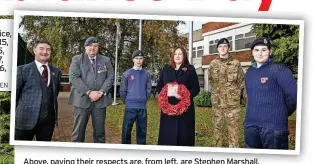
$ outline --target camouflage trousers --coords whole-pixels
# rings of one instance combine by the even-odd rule
[[[214,147],[222,147],[222,145],[224,129],[223,130],[224,123],[226,120],[228,135],[228,139],[229,147],[234,148],[239,148],[239,142],[240,122],[240,113],[241,109],[240,107],[226,108],[219,108],[214,105],[212,109],[213,110],[212,117],[213,115],[212,120],[214,131],[214,140],[213,138]]]

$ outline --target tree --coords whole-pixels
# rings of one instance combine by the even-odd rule
[[[0,15],[0,19],[13,19],[13,15]]]
[[[8,144],[9,143],[10,125],[10,92],[0,92],[0,163],[8,162],[12,162],[13,161],[14,153],[14,147]]]
[[[273,60],[276,62],[281,63],[289,67],[293,73],[295,78],[297,79],[298,69],[298,65],[299,43],[299,26],[297,25],[274,24],[273,24],[254,24],[253,26],[253,30],[256,36],[257,37],[258,37],[262,36],[270,38],[272,42],[272,48]]]
[[[32,48],[32,41],[40,39],[48,41],[53,45],[52,64],[64,70],[68,70],[72,57],[77,54],[82,53],[84,49],[83,45],[87,37],[96,36],[100,40],[101,50],[102,53],[110,58],[113,64],[115,53],[116,26],[115,23],[116,19],[85,18],[65,17],[24,16],[22,19],[21,26],[25,32],[23,35],[24,39],[29,43],[28,47],[30,51]],[[186,45],[188,39],[178,34],[177,26],[182,22],[178,21],[146,20],[143,23],[143,31],[142,48],[147,54],[146,67],[155,74],[164,63],[168,62],[169,49],[175,45]],[[121,31],[121,37],[118,50],[118,72],[121,73],[132,66],[132,62],[131,55],[133,51],[138,49],[139,20],[133,19],[120,19]]]

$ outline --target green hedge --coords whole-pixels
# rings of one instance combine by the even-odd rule
[[[10,92],[0,92],[0,163],[9,164],[14,163],[14,146],[10,145],[9,144],[9,138],[10,130],[9,132],[10,126]]]
[[[194,99],[194,102],[196,106],[201,106],[210,107],[212,106],[210,92],[202,90]]]

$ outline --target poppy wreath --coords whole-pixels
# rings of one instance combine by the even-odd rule
[[[190,93],[188,89],[184,85],[176,83],[177,82],[171,82],[173,83],[169,83],[164,86],[159,94],[158,99],[158,104],[161,109],[163,113],[172,116],[177,116],[183,114],[189,107],[191,103],[190,98]],[[168,95],[167,97],[168,89],[168,85],[170,84],[178,84],[178,94],[181,98],[179,102],[175,105],[170,104],[168,101]]]

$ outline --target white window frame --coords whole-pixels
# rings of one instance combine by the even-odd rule
[[[248,39],[255,38],[254,34],[253,34],[249,36],[245,36],[246,34],[252,32],[252,30],[250,31],[245,33],[240,33],[233,36],[236,37],[237,35],[241,35],[242,34],[242,37],[240,38],[234,39],[234,49],[232,50],[237,51],[241,51],[250,49],[250,48],[236,49],[235,42],[236,44],[236,41],[244,39]]]
[[[193,47],[192,50],[192,59],[198,58],[197,57],[197,47]],[[195,53],[195,57],[194,58],[193,53]]]
[[[196,58],[194,59],[197,59],[201,58],[204,54],[204,46],[200,46],[196,47]],[[200,55],[198,51],[202,50],[203,50],[203,53],[201,54]],[[200,48],[199,49],[199,47],[200,47]]]
[[[209,43],[208,48],[209,48],[209,54],[217,54],[215,53],[210,52],[210,48],[209,47],[212,46],[216,47],[217,44],[219,39],[214,39],[216,40],[211,40],[207,43]],[[212,43],[209,42],[214,42]]]
[[[236,41],[235,36],[240,34],[244,34],[242,35],[246,38],[253,38],[255,37],[254,34],[250,36],[246,37],[244,35],[252,31],[251,27],[252,27],[253,24],[249,23],[241,23],[239,24],[238,24],[215,30],[215,31],[208,32],[203,34],[204,40],[204,47],[206,47],[206,49],[204,49],[204,54],[209,55],[216,55],[219,53],[210,53],[209,45],[210,46],[215,45],[216,47],[217,43],[215,41],[220,39],[223,38],[227,38],[231,36],[232,38],[232,39],[228,41],[232,43],[229,44],[233,44],[231,46],[230,52],[239,52],[243,51],[250,50],[250,48],[240,49],[236,50],[235,43]],[[211,41],[214,41],[214,43],[210,44]]]
[[[193,52],[195,52],[195,56],[194,58],[192,54],[192,60],[195,59],[201,59],[204,54],[204,40],[200,40],[202,41],[198,41],[193,43],[193,47],[192,51]],[[200,50],[203,50],[203,54],[198,54],[199,49]],[[193,50],[194,49],[195,47],[195,50]],[[202,48],[199,48],[200,47]]]

